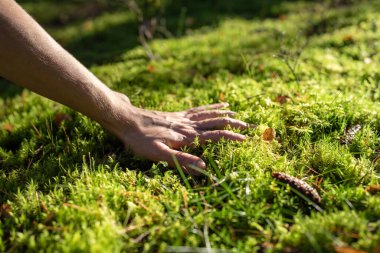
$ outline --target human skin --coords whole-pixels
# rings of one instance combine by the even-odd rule
[[[179,112],[164,112],[147,110],[133,106],[126,95],[111,90],[63,48],[13,0],[0,0],[0,75],[14,83],[29,89],[43,96],[70,107],[93,119],[116,136],[137,155],[155,161],[166,161],[172,167],[176,166],[175,159],[186,172],[197,174],[195,170],[191,169],[195,166],[202,170],[206,168],[204,161],[198,157],[178,150],[182,147],[192,145],[195,139],[200,143],[204,143],[208,141],[216,142],[223,138],[235,141],[243,141],[246,136],[222,129],[228,125],[234,128],[244,129],[250,127],[247,123],[231,118],[235,113],[231,111],[221,109],[227,106],[226,102],[199,107]]]

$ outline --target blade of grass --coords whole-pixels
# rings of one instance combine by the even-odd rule
[[[182,168],[179,163],[176,157],[174,156],[172,156],[172,157],[177,169],[178,170],[181,177],[185,184],[187,189],[191,190],[192,188],[189,182],[184,173]]]

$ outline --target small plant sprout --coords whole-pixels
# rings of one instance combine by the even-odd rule
[[[279,52],[274,56],[279,59],[283,63],[284,63],[287,68],[291,73],[299,89],[300,87],[299,66],[300,62],[300,58],[303,52],[307,45],[308,41],[302,42],[302,37],[299,35],[293,37],[287,41],[286,42],[287,37],[284,36],[286,35],[282,35],[282,41],[281,46]]]

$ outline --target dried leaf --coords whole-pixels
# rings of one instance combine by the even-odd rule
[[[269,242],[265,242],[261,244],[261,247],[266,250],[271,249],[273,249],[275,245],[273,243]]]
[[[88,21],[84,22],[83,26],[83,30],[87,31],[91,31],[92,30],[94,26],[94,22],[91,20],[86,20]]]
[[[262,139],[265,141],[269,141],[269,142],[273,141],[274,138],[275,140],[276,134],[276,133],[274,129],[272,128],[268,128],[263,132],[262,137]]]
[[[11,206],[9,204],[5,203],[6,204],[2,204],[0,207],[0,217],[6,217],[10,216],[10,213],[12,210]]]
[[[225,100],[225,95],[222,91],[219,95],[219,97],[220,101],[224,102]]]
[[[345,35],[342,39],[344,43],[352,43],[354,42],[354,38],[352,34],[349,34]]]
[[[335,251],[338,253],[366,253],[366,251],[354,249],[354,248],[347,246],[340,246],[338,247],[339,246],[335,247]]]
[[[281,104],[281,105],[287,103],[290,99],[290,97],[286,95],[279,95],[275,98],[275,102],[277,102]]]
[[[53,120],[54,124],[58,127],[63,121],[67,120],[71,121],[72,119],[73,118],[69,115],[64,113],[56,113],[54,116]]]
[[[14,128],[12,124],[8,123],[6,123],[3,125],[3,129],[8,132],[10,133],[13,132]]]
[[[380,185],[370,185],[368,186],[367,186],[365,190],[371,194],[375,194],[380,192]]]
[[[191,26],[195,23],[195,19],[191,17],[189,17],[185,19],[185,25],[187,26]]]
[[[147,71],[151,73],[155,72],[155,68],[152,64],[148,64],[147,67]]]
[[[281,15],[277,18],[281,21],[283,21],[287,19],[287,16],[285,15]]]
[[[279,76],[277,72],[271,72],[271,75],[272,79],[277,79]]]

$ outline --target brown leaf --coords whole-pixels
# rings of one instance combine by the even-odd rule
[[[189,17],[185,19],[185,25],[187,26],[191,26],[195,23],[195,19],[190,17]]]
[[[262,137],[262,139],[265,141],[269,141],[269,142],[273,141],[274,138],[275,140],[276,134],[276,133],[274,129],[272,128],[268,128],[263,132]]]
[[[6,123],[3,125],[3,129],[8,132],[10,133],[13,132],[14,128],[12,124],[8,123]]]
[[[56,113],[54,116],[53,120],[54,124],[58,127],[63,121],[67,120],[71,121],[72,119],[73,118],[69,115],[64,113]]]
[[[93,29],[94,25],[93,21],[91,20],[86,20],[88,21],[84,22],[83,26],[83,30],[87,31],[91,31]]]
[[[271,75],[272,79],[277,79],[279,76],[277,72],[271,72]]]
[[[367,186],[365,190],[371,194],[375,194],[379,192],[380,192],[380,185],[371,185]]]
[[[348,246],[336,246],[335,249],[336,252],[339,253],[367,253],[367,252],[362,250],[358,250]]]
[[[273,249],[275,245],[273,243],[269,242],[265,242],[261,244],[261,247],[266,250],[269,249]]]
[[[225,95],[222,91],[219,95],[219,97],[220,101],[224,102],[225,100]]]
[[[353,35],[349,34],[348,34],[346,35],[342,38],[342,39],[344,43],[353,43],[354,42],[354,38]]]
[[[11,213],[12,209],[10,205],[6,203],[5,203],[1,205],[0,208],[0,217],[9,217],[10,215],[10,211]]]
[[[281,104],[281,105],[287,103],[290,99],[290,97],[286,95],[279,95],[275,98],[275,102],[277,102]]]
[[[155,68],[152,64],[148,64],[147,67],[147,71],[151,73],[155,72]]]
[[[281,15],[277,18],[281,21],[283,21],[287,19],[287,16],[285,15]]]

